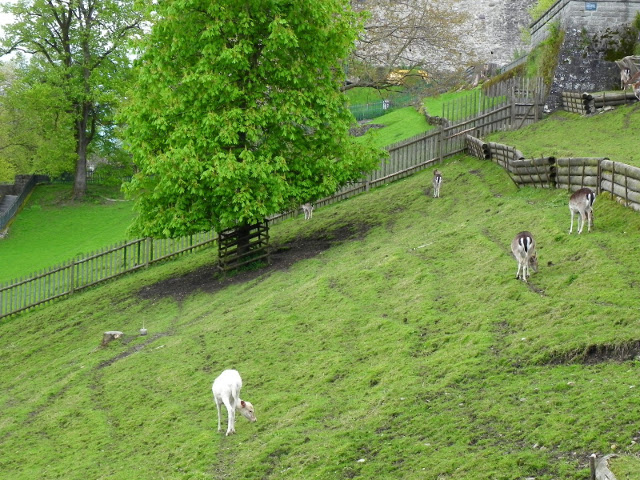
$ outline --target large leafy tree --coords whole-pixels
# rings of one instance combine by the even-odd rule
[[[142,16],[132,0],[17,0],[4,6],[4,10],[13,14],[15,21],[4,28],[5,34],[2,40],[5,54],[16,51],[27,53],[33,70],[40,76],[40,81],[63,94],[75,146],[75,169],[74,198],[82,198],[86,191],[87,157],[91,143],[102,126],[110,122],[114,105],[118,102],[130,69],[130,38],[141,33]]]
[[[356,179],[379,163],[381,152],[356,142],[347,134],[353,119],[339,90],[344,81],[342,62],[351,52],[361,19],[351,11],[348,0],[213,0],[170,0],[159,3],[146,50],[139,61],[138,79],[125,111],[126,137],[139,170],[128,186],[128,192],[137,197],[138,219],[133,229],[137,234],[172,237],[215,228],[219,230],[253,223],[273,214],[335,192],[341,186]]]
[[[28,73],[21,62],[14,60],[0,66],[0,181],[11,182],[16,174],[38,173],[56,176],[73,169],[75,159],[72,127],[73,123],[63,91],[52,85],[41,82]]]

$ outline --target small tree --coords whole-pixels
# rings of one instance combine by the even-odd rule
[[[234,226],[252,224],[274,214],[335,192],[340,186],[357,179],[380,162],[382,152],[354,141],[347,133],[353,120],[340,89],[345,80],[341,62],[350,53],[360,25],[359,17],[350,10],[347,0],[290,0],[286,2],[274,0],[185,0],[161,2],[156,7],[157,17],[145,51],[138,64],[138,80],[124,114],[127,141],[139,170],[125,190],[137,199],[138,218],[132,230],[141,235],[172,237],[215,228],[219,231]]]

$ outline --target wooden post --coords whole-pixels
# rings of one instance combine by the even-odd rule
[[[629,205],[628,194],[628,186],[627,184],[628,176],[625,169],[625,177],[624,175],[625,183],[625,206],[627,206]]]
[[[443,159],[443,153],[444,133],[444,126],[442,123],[440,126],[440,130],[438,140],[438,163],[442,163]]]
[[[73,294],[74,292],[74,284],[75,280],[74,276],[75,264],[75,258],[71,260],[70,271],[70,284],[69,293]]]
[[[611,199],[615,198],[614,197],[615,183],[615,163],[616,162],[612,161],[612,179],[611,184],[612,182],[611,193]]]
[[[145,267],[149,266],[152,254],[151,252],[152,248],[152,239],[149,237],[146,238],[145,247]]]
[[[593,454],[589,457],[590,473],[590,480],[596,480],[596,475],[595,460],[596,456],[597,455]]]

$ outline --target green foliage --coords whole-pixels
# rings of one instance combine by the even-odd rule
[[[216,228],[221,229],[262,220],[269,215],[327,195],[379,164],[380,151],[352,140],[347,133],[353,121],[340,88],[345,79],[340,62],[349,55],[360,27],[360,18],[351,12],[347,0],[331,0],[319,3],[304,0],[239,2],[232,0],[213,2],[197,0],[158,3],[156,21],[138,67],[138,82],[132,90],[124,116],[126,136],[139,171],[127,186],[127,192],[135,198],[139,216],[132,229],[136,234],[169,237]]]
[[[628,260],[638,254],[640,215],[601,195],[596,202],[596,229],[590,234],[568,236],[567,191],[515,187],[501,167],[487,161],[458,157],[437,166],[446,177],[440,200],[424,195],[433,169],[341,203],[317,209],[312,222],[295,219],[272,226],[273,243],[288,249],[335,237],[335,246],[312,258],[233,282],[208,281],[213,262],[208,250],[128,276],[0,323],[0,405],[0,478],[9,480],[110,478],[118,480],[184,479],[379,478],[472,480],[528,478],[582,480],[589,477],[588,456],[595,452],[636,455],[638,361],[584,357],[590,346],[620,347],[638,341],[637,286],[640,264]],[[255,404],[258,421],[252,424],[238,417],[235,437],[216,433],[216,414],[210,387],[220,370],[237,367],[245,380],[241,396]],[[532,230],[539,243],[540,269],[528,285],[514,279],[516,266],[508,248],[513,235],[524,228]],[[125,331],[125,339],[99,348],[104,330]],[[203,287],[189,295],[178,296],[188,281]],[[336,233],[357,225],[362,229],[349,240]],[[169,296],[160,295],[157,282],[167,281]],[[145,338],[136,335],[143,324],[150,332]]]
[[[0,97],[0,181],[12,182],[16,174],[25,174],[36,173],[57,176],[66,172],[73,172],[76,158],[73,130],[73,116],[68,113],[69,105],[61,88],[40,81],[29,74],[27,70],[17,64],[8,63],[3,66],[2,93]]]
[[[130,79],[130,40],[141,33],[142,16],[132,0],[103,0],[99,2],[80,0],[69,2],[58,0],[47,1],[18,0],[4,5],[4,10],[12,14],[14,22],[3,27],[4,35],[0,40],[6,51],[29,52],[27,73],[31,80],[30,84],[34,87],[39,84],[45,85],[63,98],[56,99],[61,115],[61,128],[73,130],[72,143],[63,135],[66,148],[70,142],[74,148],[66,152],[68,157],[74,156],[76,164],[73,170],[75,174],[74,194],[77,199],[86,194],[86,162],[92,142],[98,135],[109,135],[114,108],[121,100],[124,90]],[[38,100],[45,105],[54,100],[44,96]],[[33,112],[28,109],[27,114],[33,117]]]
[[[534,77],[538,76],[543,78],[546,85],[551,85],[558,61],[560,49],[564,40],[565,32],[560,27],[559,22],[553,22],[548,25],[549,33],[548,37],[531,51],[528,57],[526,65],[526,77]]]
[[[598,115],[586,117],[562,111],[558,111],[541,121],[515,131],[498,132],[487,136],[488,140],[515,146],[528,158],[545,156],[568,157],[607,157],[614,161],[621,162],[640,167],[640,153],[635,142],[623,139],[631,139],[640,128],[640,110],[636,104],[618,107],[614,110]]]
[[[122,200],[119,188],[107,187],[99,185],[90,185],[83,202],[71,202],[72,193],[70,185],[54,184],[37,186],[33,191],[23,209],[10,225],[8,236],[0,241],[0,283],[17,279],[68,261],[77,256],[85,255],[127,239],[126,231],[133,218],[132,203],[112,200]]]
[[[529,8],[529,13],[534,21],[538,19],[552,6],[556,3],[557,0],[537,0],[537,2]]]

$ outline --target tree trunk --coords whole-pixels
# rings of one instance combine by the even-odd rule
[[[76,123],[76,144],[77,156],[73,195],[74,200],[80,200],[85,196],[87,188],[87,152],[90,141],[90,135],[87,130],[89,118],[90,105],[85,102],[81,107],[81,114]]]

